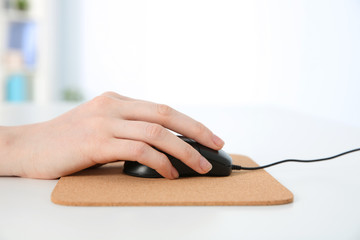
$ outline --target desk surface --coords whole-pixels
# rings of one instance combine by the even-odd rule
[[[244,206],[236,207],[67,207],[53,204],[50,200],[50,195],[58,180],[40,180],[5,177],[0,177],[0,239],[221,239],[360,239],[360,153],[355,153],[335,160],[311,164],[289,163],[269,168],[268,172],[294,193],[294,202],[288,205],[255,207]],[[178,107],[178,109],[203,122],[226,141],[225,151],[248,155],[260,165],[287,158],[311,159],[329,156],[360,146],[360,129],[327,120],[270,107],[237,107]],[[66,107],[39,107],[29,105],[17,107],[7,106],[0,108],[0,125],[19,124],[44,120],[66,110]]]

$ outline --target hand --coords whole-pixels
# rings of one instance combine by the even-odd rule
[[[3,127],[0,133],[5,134],[7,141],[6,151],[7,167],[0,169],[0,175],[14,175],[33,178],[52,179],[70,174],[97,164],[101,164],[121,160],[137,161],[154,169],[168,179],[178,178],[178,173],[164,154],[154,149],[153,146],[179,159],[193,169],[201,174],[207,173],[211,168],[211,164],[189,145],[172,133],[168,129],[191,138],[208,147],[219,150],[225,143],[202,124],[175,110],[166,105],[128,98],[109,91],[52,120],[46,122],[29,125],[13,127]]]

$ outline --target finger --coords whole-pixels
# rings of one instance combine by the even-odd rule
[[[144,142],[161,150],[171,155],[180,160],[193,169],[199,173],[204,174],[211,170],[212,166],[201,154],[190,145],[182,140],[166,129],[160,125],[152,123],[139,121],[123,121],[114,120],[113,124],[110,125],[114,127],[112,131],[115,137],[120,138],[132,139],[139,141]]]
[[[179,175],[177,171],[172,165],[166,155],[154,149],[144,142],[124,139],[112,139],[109,144],[104,144],[101,151],[104,158],[98,163],[105,163],[120,160],[132,161],[136,161],[149,167],[157,171],[161,175],[166,178],[171,179],[178,178]]]
[[[222,148],[224,144],[223,140],[222,140],[214,134],[205,126],[201,123],[180,112],[177,111],[166,105],[162,104],[158,104],[150,102],[144,101],[130,101],[121,105],[121,114],[123,118],[130,120],[138,120],[148,122],[156,123],[183,135],[193,139],[202,144],[209,147],[217,150]]]

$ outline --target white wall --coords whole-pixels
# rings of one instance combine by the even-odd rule
[[[263,0],[233,1],[184,0],[180,1],[154,0],[115,1],[111,0],[87,0],[82,2],[82,39],[81,58],[82,84],[86,97],[90,98],[106,90],[113,90],[125,95],[173,104],[183,103],[210,104],[272,104],[335,119],[360,126],[360,96],[358,92],[360,88],[360,3],[356,1],[309,1],[267,1]]]
[[[54,97],[56,100],[64,99],[64,90],[69,89],[78,90],[81,80],[82,69],[83,61],[82,49],[83,39],[83,34],[82,29],[84,28],[82,20],[82,6],[86,3],[79,0],[56,0],[56,8],[57,12],[56,21],[54,25],[56,37],[55,47],[56,61],[56,85],[54,86],[57,90]]]

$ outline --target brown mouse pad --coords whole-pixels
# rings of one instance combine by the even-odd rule
[[[188,205],[204,206],[217,205],[221,206],[230,205],[273,205],[291,203],[293,200],[293,194],[268,173],[264,170],[248,171],[244,170],[238,171],[233,171],[231,175],[227,177],[200,177],[182,178],[174,180],[141,178],[126,175],[122,172],[123,162],[118,162],[105,165],[101,167],[84,170],[69,176],[63,177],[59,180],[52,193],[51,198],[52,202],[63,205],[78,206],[181,206]],[[246,166],[257,166],[257,164],[249,158],[241,155],[231,155],[235,164]]]

